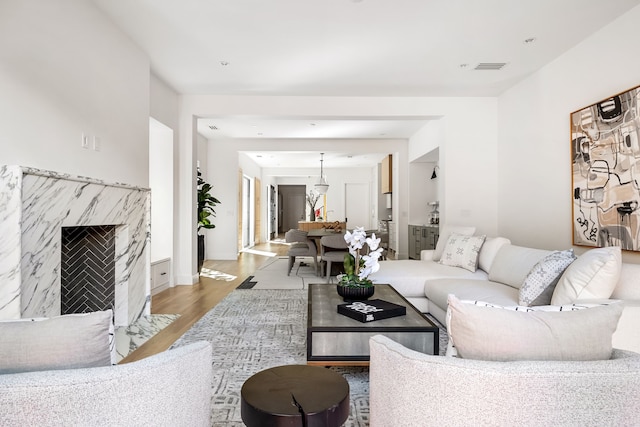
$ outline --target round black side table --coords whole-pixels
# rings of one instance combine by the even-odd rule
[[[342,376],[326,368],[303,365],[288,365],[268,369],[257,373],[245,381],[241,390],[241,416],[244,423],[249,427],[271,426],[278,427],[340,427],[349,416],[350,407],[349,400],[349,385]]]

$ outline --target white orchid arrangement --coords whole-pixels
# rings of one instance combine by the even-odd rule
[[[366,233],[363,227],[357,227],[352,232],[346,231],[344,238],[349,246],[349,254],[345,255],[344,264],[345,270],[345,274],[340,277],[340,283],[344,285],[365,286],[370,286],[374,284],[368,278],[369,275],[379,270],[379,263],[378,261],[382,254],[383,248],[379,246],[381,239],[376,237],[374,232],[370,237],[366,237]],[[365,247],[365,243],[369,249],[368,254],[361,255],[361,250]]]

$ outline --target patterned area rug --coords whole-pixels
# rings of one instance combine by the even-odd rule
[[[257,372],[276,366],[291,364],[306,364],[307,290],[266,290],[252,289],[233,291],[180,338],[172,347],[178,347],[195,341],[204,340],[212,342],[214,377],[212,391],[212,426],[242,427],[240,408],[240,393],[243,382]],[[368,368],[356,367],[337,367],[332,369],[344,376],[350,384],[351,411],[345,426],[358,427],[369,425],[369,393]],[[446,347],[446,333],[441,329],[441,353]]]
[[[312,257],[297,257],[289,275],[287,275],[288,263],[288,256],[270,258],[254,272],[252,276],[247,280],[254,285],[243,284],[240,288],[243,289],[251,288],[256,289],[307,289],[309,283],[323,283],[325,279],[316,275],[313,259]]]

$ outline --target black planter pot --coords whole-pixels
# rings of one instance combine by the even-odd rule
[[[375,290],[375,286],[346,286],[339,284],[337,286],[337,293],[342,297],[345,302],[354,301],[362,301],[367,299],[374,295]]]
[[[205,249],[205,244],[204,235],[198,235],[197,249],[198,251],[198,273],[200,273],[204,261]]]

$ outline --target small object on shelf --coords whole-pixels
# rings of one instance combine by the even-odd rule
[[[406,315],[406,307],[386,301],[378,299],[367,301],[356,301],[349,303],[337,305],[337,309],[338,313],[359,321],[363,323]]]
[[[439,209],[438,211],[439,205],[439,201],[434,201],[436,202],[431,202],[427,204],[431,206],[432,206],[432,211],[430,212],[430,216],[429,220],[430,224],[435,225],[439,224]]]

